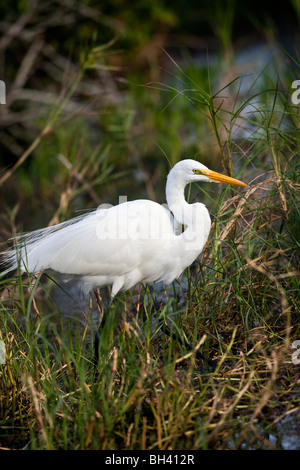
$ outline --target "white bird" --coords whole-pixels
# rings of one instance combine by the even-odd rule
[[[49,270],[64,274],[69,278],[74,277],[80,278],[82,288],[86,293],[102,286],[111,286],[111,301],[120,290],[129,289],[139,282],[148,283],[159,281],[169,284],[181,274],[200,254],[208,238],[211,226],[211,222],[208,210],[203,203],[190,204],[186,202],[184,192],[186,185],[193,182],[221,182],[243,186],[248,186],[239,180],[214,172],[195,160],[187,159],[179,162],[172,168],[167,177],[166,194],[168,208],[150,200],[138,200],[127,202],[105,209],[97,210],[54,226],[41,229],[21,236],[15,243],[15,248],[4,253],[3,260],[10,265],[2,275],[19,267],[22,272],[36,273]]]

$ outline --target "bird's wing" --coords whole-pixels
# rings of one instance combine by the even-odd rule
[[[151,245],[149,238],[158,242],[161,236],[172,236],[172,225],[169,213],[158,204],[141,200],[122,204],[106,209],[97,210],[93,212],[52,227],[36,231],[24,236],[20,240],[16,250],[10,252],[5,259],[12,264],[12,268],[16,268],[18,264],[17,259],[21,258],[22,268],[31,272],[36,272],[51,269],[61,273],[73,275],[101,276],[102,275],[119,276],[128,272],[140,265],[143,261],[147,247],[150,255]]]

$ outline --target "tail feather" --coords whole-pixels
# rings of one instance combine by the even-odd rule
[[[7,268],[4,271],[0,272],[0,277],[4,276],[10,272],[16,270],[18,266],[17,258],[16,253],[14,250],[8,250],[8,251],[1,253],[0,254],[2,259],[1,260],[1,264],[2,266]]]
[[[61,248],[64,241],[60,242],[59,231],[81,221],[84,218],[88,215],[84,214],[59,224],[16,236],[10,240],[14,242],[14,248],[1,253],[1,265],[4,265],[4,271],[0,272],[1,277],[19,268],[22,273],[25,272],[34,273],[48,269],[52,258],[57,249]]]

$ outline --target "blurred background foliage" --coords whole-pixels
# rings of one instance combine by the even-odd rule
[[[284,53],[279,56],[274,47],[279,44],[294,55],[291,45],[298,41],[300,1],[295,0],[280,4],[269,1],[199,1],[141,0],[133,2],[122,0],[100,2],[93,0],[36,1],[16,0],[1,6],[0,77],[6,83],[6,105],[0,106],[0,201],[6,219],[26,230],[65,218],[79,208],[93,206],[102,202],[117,203],[118,194],[148,197],[164,202],[164,179],[170,166],[183,157],[196,158],[220,170],[232,171],[225,163],[222,146],[228,139],[215,132],[209,99],[216,90],[226,88],[226,93],[238,93],[242,82],[237,80],[231,89],[228,84],[235,79],[248,74],[247,67],[251,61],[251,47],[257,47],[254,64],[268,47],[263,67],[267,67],[271,57],[281,69],[282,62],[289,61],[297,72],[299,66]],[[276,74],[263,78],[272,87],[277,79]],[[242,50],[248,51],[244,57],[237,55]],[[241,93],[243,100],[251,88]],[[254,74],[251,79],[253,84],[258,77]]]

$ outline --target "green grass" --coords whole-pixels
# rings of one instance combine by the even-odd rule
[[[259,91],[249,87],[247,99],[239,95],[239,75],[214,92],[213,83],[220,70],[197,71],[194,67],[180,67],[172,61],[174,80],[166,85],[152,84],[142,87],[129,84],[126,97],[120,104],[110,105],[98,114],[103,139],[97,148],[93,147],[93,138],[86,129],[83,115],[64,115],[64,110],[100,49],[94,49],[71,87],[41,126],[41,132],[20,163],[5,181],[13,186],[20,180],[27,200],[32,201],[27,213],[43,206],[45,223],[61,221],[72,215],[74,210],[104,202],[116,202],[117,194],[143,197],[154,195],[162,203],[168,159],[173,165],[181,156],[198,158],[212,168],[232,174],[249,183],[249,188],[238,190],[210,185],[189,188],[189,200],[204,199],[212,215],[213,224],[209,239],[201,256],[187,271],[181,279],[161,292],[160,312],[155,312],[149,291],[141,289],[123,293],[114,304],[110,321],[102,335],[99,364],[96,373],[92,361],[94,327],[90,310],[71,320],[61,316],[52,300],[52,282],[45,277],[34,283],[26,278],[16,277],[1,280],[0,335],[6,346],[6,364],[0,366],[0,445],[4,448],[49,449],[221,449],[281,448],[281,439],[271,440],[269,435],[276,432],[276,422],[299,408],[298,366],[292,363],[292,341],[300,339],[299,322],[299,160],[299,108],[292,105],[285,86],[286,77],[276,78]],[[179,341],[163,336],[157,318],[164,319],[179,336],[186,336],[192,347],[188,350],[182,347]],[[42,176],[40,200],[26,188],[36,166]],[[255,124],[258,130],[250,137],[234,137],[234,124]],[[7,205],[6,232],[16,229],[18,212]],[[215,372],[195,358],[198,349],[217,363]],[[58,151],[69,158],[62,164],[49,160],[49,155]],[[146,171],[142,183],[132,177],[135,168]],[[242,110],[256,99],[252,114],[243,115]],[[219,94],[228,94],[233,100],[220,103]],[[22,223],[30,230],[29,223],[25,211]],[[128,189],[128,178],[133,186]]]

